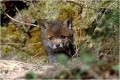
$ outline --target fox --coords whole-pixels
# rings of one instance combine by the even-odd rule
[[[73,56],[71,55],[74,55],[75,51],[73,47],[73,37],[72,22],[72,18],[70,17],[63,21],[61,20],[45,21],[40,24],[41,32],[40,37],[42,40],[42,42],[44,46],[47,53],[48,58],[48,62],[54,62],[52,63],[56,62],[56,54],[64,54],[68,56],[69,58]]]

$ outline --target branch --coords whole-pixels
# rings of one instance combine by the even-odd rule
[[[6,13],[5,14],[6,16],[12,20],[19,23],[32,26],[38,27],[38,25],[28,23],[22,22],[18,20],[13,18]]]
[[[72,3],[73,3],[79,6],[84,5],[86,4],[82,2],[77,3],[79,2],[71,1],[67,1],[65,2]]]
[[[21,21],[23,21],[22,17],[17,7],[15,5],[15,8],[17,11],[21,19]],[[25,25],[23,23],[23,27],[25,30]]]
[[[94,9],[96,8],[85,6],[83,5],[87,5],[85,3],[81,2],[70,1],[66,1],[66,2],[75,4],[81,7],[81,8],[85,8]]]
[[[25,44],[12,43],[0,43],[0,45],[14,45],[19,46],[17,45],[22,46]]]

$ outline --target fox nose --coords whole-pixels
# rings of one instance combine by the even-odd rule
[[[60,45],[61,44],[56,44],[57,49]]]

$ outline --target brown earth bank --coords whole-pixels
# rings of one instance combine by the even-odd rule
[[[48,64],[42,65],[38,64],[40,65],[35,64],[31,64],[18,61],[10,60],[0,60],[0,80],[14,80],[15,79],[16,80],[21,79],[25,79],[25,75],[28,73],[33,71],[36,76],[36,78],[39,77],[40,79],[40,75],[49,75],[49,73],[52,77],[53,75],[50,74],[54,74],[52,73],[57,72],[61,69],[58,69],[58,65],[52,65]]]
[[[110,63],[106,63],[100,66],[97,65],[97,64],[99,61],[95,63],[91,63],[93,64],[91,66],[84,63],[78,60],[77,62],[79,63],[76,64],[71,61],[67,61],[69,62],[65,65],[64,65],[57,63],[49,63],[41,64],[31,63],[27,63],[19,61],[11,60],[0,60],[0,80],[15,80],[34,79],[32,80],[37,79],[64,79],[62,80],[67,79],[84,79],[82,80],[87,79],[108,79],[113,80],[113,79],[117,80],[119,79],[119,75],[118,71],[114,70],[112,66],[116,67],[115,66],[115,64]],[[77,61],[75,60],[77,59],[73,60],[73,61]],[[118,67],[119,69],[119,66]]]

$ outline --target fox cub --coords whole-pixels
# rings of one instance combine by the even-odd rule
[[[59,53],[65,54],[69,57],[71,57],[75,52],[73,48],[72,41],[73,43],[73,38],[72,23],[72,18],[69,18],[64,21],[58,20],[56,20],[47,22],[43,22],[40,26],[41,30],[41,36],[42,42],[47,52],[48,57],[48,61],[51,62],[56,62],[55,55],[57,54],[61,54]]]

